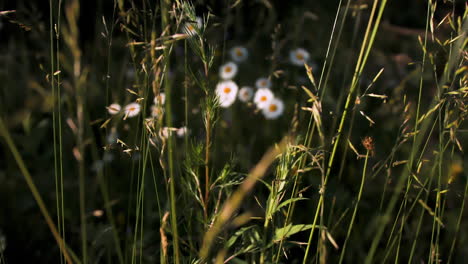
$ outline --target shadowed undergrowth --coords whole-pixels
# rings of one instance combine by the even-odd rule
[[[122,1],[49,0],[48,5],[22,1],[0,4],[0,32],[2,52],[0,103],[0,263],[82,263],[462,263],[468,255],[466,245],[468,223],[465,211],[468,188],[466,168],[468,80],[467,55],[468,10],[462,1],[433,1],[410,3],[382,0],[353,2],[349,0],[287,3],[280,1]]]

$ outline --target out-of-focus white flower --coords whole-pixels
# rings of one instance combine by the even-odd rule
[[[185,136],[186,132],[187,134],[187,127],[185,126],[182,127],[177,129],[176,133],[178,137],[182,137]]]
[[[107,107],[107,109],[109,114],[114,115],[118,114],[121,110],[121,106],[119,104],[115,103],[112,104]]]
[[[164,105],[165,101],[165,93],[160,93],[159,95],[155,96],[154,100],[154,104],[157,105]]]
[[[281,116],[284,110],[284,104],[281,99],[275,98],[268,103],[266,107],[262,109],[262,111],[266,119],[276,119],[280,116]]]
[[[258,89],[263,88],[271,88],[271,81],[267,78],[264,77],[257,79],[255,84]]]
[[[248,57],[248,51],[245,47],[239,46],[235,46],[237,47],[233,47],[230,51],[230,55],[233,61],[234,60],[236,62],[241,62],[245,61]]]
[[[168,138],[170,134],[170,132],[169,127],[163,127],[162,129],[161,127],[160,133],[163,138]]]
[[[257,106],[257,108],[262,109],[268,106],[268,105],[273,98],[274,100],[274,95],[270,89],[266,88],[261,88],[257,90],[254,97],[254,102]]]
[[[162,127],[159,132],[159,136],[166,139],[174,133],[172,132],[177,132],[178,130],[177,128],[169,127]]]
[[[126,106],[125,107],[125,115],[124,119],[129,118],[130,118],[134,117],[138,115],[141,109],[141,108],[140,104],[136,103],[131,103]]]
[[[93,216],[98,218],[103,216],[104,215],[104,211],[99,209],[98,209],[96,210],[95,210],[92,212]]]
[[[300,66],[304,66],[304,63],[308,61],[310,57],[310,55],[305,49],[301,48],[298,48],[291,51],[290,52],[290,62],[295,65]]]
[[[155,105],[151,105],[150,110],[151,108],[151,116],[153,117],[157,117],[163,114],[164,110],[161,106]]]
[[[253,89],[251,87],[245,86],[240,89],[238,94],[239,100],[243,102],[247,102],[251,100],[253,96]]]
[[[225,80],[228,80],[234,78],[237,73],[238,69],[237,65],[236,64],[232,62],[228,62],[220,67],[220,77]]]
[[[217,84],[216,90],[216,94],[219,100],[220,106],[226,108],[230,106],[235,102],[238,90],[238,86],[235,82],[228,80],[230,81],[223,81]]]
[[[183,28],[184,33],[190,36],[193,36],[197,34],[197,31],[201,30],[203,26],[203,22],[201,18],[197,16],[196,21],[192,22],[186,22]]]

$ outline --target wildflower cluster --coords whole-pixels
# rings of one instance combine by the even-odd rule
[[[141,105],[140,104],[136,102],[132,102],[132,103],[126,105],[123,110],[124,117],[123,119],[131,118],[136,116],[140,113],[141,109]],[[113,103],[107,107],[108,113],[112,115],[117,115],[122,113],[122,107],[117,103]]]
[[[111,105],[107,106],[108,113],[111,115],[117,115],[123,113],[124,115],[124,120],[128,118],[132,118],[138,116],[141,110],[141,106],[140,103],[136,102],[128,103],[124,108],[122,113],[122,108],[120,104],[116,103],[112,103]],[[163,110],[163,106],[165,102],[165,93],[161,93],[155,97],[153,101],[154,103],[155,104],[151,105],[151,115],[152,117],[156,117],[162,114]]]
[[[266,119],[277,119],[283,114],[285,106],[283,102],[280,98],[276,97],[272,90],[272,82],[270,78],[264,77],[258,78],[255,82],[255,89],[250,86],[244,86],[239,89],[237,83],[233,80],[237,75],[239,68],[236,63],[241,63],[247,60],[249,54],[247,48],[240,46],[235,46],[228,52],[232,61],[227,62],[220,67],[219,72],[219,76],[221,80],[216,86],[216,90],[215,91],[221,107],[226,108],[230,107],[235,102],[237,98],[243,103],[250,103],[252,100],[258,110],[260,110]],[[310,57],[309,53],[304,48],[298,48],[291,51],[289,59],[291,64],[299,66],[302,66],[309,61]]]

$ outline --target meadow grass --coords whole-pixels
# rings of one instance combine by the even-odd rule
[[[6,34],[4,61],[0,102],[0,200],[0,263],[42,262],[47,263],[427,263],[465,263],[468,222],[464,212],[468,191],[466,147],[468,87],[467,60],[468,7],[460,1],[429,1],[417,4],[383,0],[353,2],[346,0],[319,3],[270,1],[180,1],[111,1],[49,0],[47,7],[24,1],[0,5],[0,34]]]

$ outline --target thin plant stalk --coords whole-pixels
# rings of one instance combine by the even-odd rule
[[[60,190],[61,198],[60,196],[62,217],[61,218],[62,236],[65,244],[66,239],[65,226],[65,218],[64,211],[65,213],[64,184],[63,161],[63,155],[62,132],[62,124],[61,103],[62,99],[61,94],[61,76],[59,73],[57,76],[57,84],[56,88],[57,92],[57,98],[58,124],[59,158],[59,166],[60,184],[61,182]],[[61,16],[61,12],[62,0],[59,0],[58,4],[57,15],[57,25],[55,30],[56,36],[56,64],[57,72],[61,72],[61,66],[59,53],[60,49],[60,32]]]
[[[331,34],[327,49],[327,52],[325,58],[325,63],[322,69],[320,77],[319,84],[317,88],[321,93],[321,99],[325,92],[327,86],[326,85],[328,78],[330,70],[328,70],[327,74],[324,82],[323,80],[326,67],[328,59],[332,45],[334,37],[336,24],[337,24],[342,4],[342,1],[340,0],[333,25]],[[333,68],[332,67],[334,60],[334,56],[338,45],[346,18],[349,7],[350,1],[347,1],[345,11],[338,32],[337,37],[336,44],[333,48],[332,53],[330,60],[330,64],[329,68]],[[305,136],[304,143],[307,147],[310,147],[316,126],[316,124],[313,120],[313,115],[311,114],[309,119],[308,128]],[[288,207],[286,215],[286,219],[283,227],[286,227],[290,222],[292,216],[294,212],[295,202],[293,202],[288,205]],[[298,189],[298,175],[296,174],[294,178],[294,184],[292,193],[290,198],[296,197]],[[276,256],[276,261],[279,261],[281,250],[283,243],[281,239]],[[299,167],[302,168],[305,166],[306,160],[306,156],[302,156]],[[324,89],[321,89],[323,82]]]
[[[87,74],[82,72],[81,61],[81,55],[82,55],[79,44],[79,33],[78,20],[80,8],[80,4],[78,0],[74,0],[67,5],[65,10],[68,26],[65,32],[65,40],[67,43],[73,58],[73,81],[76,91],[76,104],[77,126],[76,141],[77,146],[75,150],[75,157],[78,163],[79,200],[79,205],[81,229],[82,262],[87,263],[88,262],[87,249],[87,234],[86,211],[86,204],[85,155],[85,95],[86,95],[84,82]]]
[[[53,15],[53,1],[51,0],[49,1],[50,25],[50,54],[51,66],[50,79],[52,91],[52,97],[54,101],[54,108],[52,112],[53,131],[54,161],[54,174],[55,178],[56,200],[57,220],[58,230],[63,240],[65,241],[65,235],[63,222],[64,216],[63,217],[64,210],[62,210],[63,206],[63,175],[59,171],[59,167],[61,167],[62,162],[59,152],[59,148],[61,149],[61,141],[59,146],[57,144],[58,138],[58,134],[61,134],[57,127],[57,119],[61,119],[57,115],[57,104],[60,105],[60,100],[56,101],[58,91],[57,90],[59,85],[55,85],[55,78],[56,66],[55,64],[59,62],[59,59],[56,60],[54,50],[54,32],[55,30],[58,36],[58,29],[57,28],[54,30]],[[63,263],[64,261],[64,256],[60,250],[60,262]],[[60,17],[60,11],[57,16]],[[58,46],[58,37],[56,44]],[[58,52],[58,47],[57,48],[57,54]],[[60,198],[62,194],[62,199]],[[59,179],[59,175],[61,176]]]
[[[456,228],[454,234],[454,236],[450,250],[447,262],[447,264],[450,264],[453,256],[453,254],[457,240],[457,236],[458,236],[464,211],[466,198],[468,195],[468,180],[465,185],[465,190],[462,199],[462,203],[460,208],[460,212],[457,221]],[[465,176],[468,176],[468,175],[465,174]]]
[[[370,150],[368,148],[365,158],[362,174],[360,187],[357,199],[353,212],[351,219],[346,236],[345,242],[344,242],[339,261],[340,264],[343,262],[346,250],[346,247],[352,230],[357,212],[362,195],[365,181],[369,155],[370,154]]]
[[[359,77],[366,63],[367,57],[372,47],[380,22],[382,14],[386,4],[386,0],[382,0],[377,16],[376,21],[373,23],[374,16],[377,9],[378,0],[375,0],[372,9],[370,17],[356,66],[356,70],[351,83],[351,88],[348,94],[344,109],[339,126],[337,135],[333,145],[332,151],[327,165],[325,177],[321,192],[320,198],[316,208],[316,211],[313,222],[313,228],[311,229],[307,246],[303,261],[304,264],[306,263],[317,219],[321,206],[323,206],[325,189],[331,170],[343,130],[353,95],[357,87]]]
[[[206,117],[206,128],[205,149],[205,194],[204,198],[205,204],[205,214],[206,214],[208,206],[209,201],[210,187],[209,166],[210,157],[210,153],[211,127],[211,112],[207,110]],[[207,215],[205,215],[205,218],[207,218]]]
[[[48,211],[42,198],[33,180],[33,179],[26,166],[7,129],[2,118],[0,116],[0,134],[4,139],[9,148],[12,153],[17,164],[24,177],[27,184],[33,196],[36,201],[43,216],[64,257],[68,264],[72,264],[73,263],[68,252],[67,251],[66,246]]]
[[[173,140],[171,136],[169,136],[167,142],[168,140],[167,150],[168,159],[170,198],[170,205],[171,211],[170,215],[171,219],[171,226],[173,238],[173,251],[174,263],[178,264],[180,263],[179,242],[176,205],[175,181],[176,181],[174,173],[174,162],[173,157],[174,145]],[[164,61],[165,65],[164,76],[164,83],[166,99],[165,106],[165,110],[166,114],[165,118],[167,127],[172,127],[172,114],[171,109],[172,91],[170,81],[168,76],[169,66],[169,53],[167,49],[164,49]],[[164,32],[169,25],[169,19],[168,15],[169,7],[171,3],[167,0],[161,0],[161,12],[162,32]]]
[[[389,202],[382,221],[377,230],[366,258],[365,263],[372,263],[375,252],[384,230],[385,226],[388,221],[387,217],[393,209],[395,205],[398,198],[397,196],[398,192],[395,192]],[[420,121],[416,120],[417,123],[421,122],[418,131],[420,133],[415,133],[414,145],[410,154],[410,159],[411,165],[415,154],[417,150],[421,143],[422,137],[421,135],[425,135],[429,125],[430,125],[433,118],[432,116],[429,116]],[[396,184],[396,188],[397,190],[401,188],[403,184],[405,179],[409,176],[411,167],[408,167],[408,170],[405,170],[398,180]],[[448,65],[447,69],[452,69],[452,68],[461,56],[461,53],[455,52],[453,56],[450,56],[447,65]],[[464,44],[465,38],[458,38],[453,44],[452,50],[459,50]],[[440,83],[444,83],[448,77],[449,72],[447,70],[442,76]],[[465,21],[461,26],[461,30],[466,30],[468,27],[468,21]],[[436,105],[439,99],[435,97],[432,103],[432,107]],[[426,54],[424,48],[424,56]],[[427,28],[426,30],[426,36],[427,34]]]

